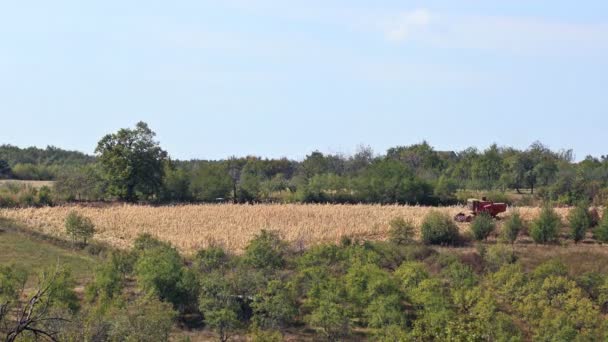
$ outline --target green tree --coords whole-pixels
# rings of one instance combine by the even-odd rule
[[[556,240],[558,236],[558,231],[561,224],[561,220],[559,216],[551,206],[547,205],[541,210],[540,214],[532,223],[530,233],[531,236],[536,243],[545,243],[552,242]]]
[[[398,161],[390,159],[376,160],[360,174],[354,181],[355,189],[358,197],[363,201],[373,203],[393,204],[398,203],[426,203],[432,190],[429,184],[416,177],[408,167]]]
[[[68,213],[68,214],[65,220],[66,233],[71,236],[74,242],[82,238],[83,245],[87,245],[87,239],[91,239],[95,232],[95,228],[90,218],[84,216],[73,210]]]
[[[8,178],[12,175],[12,171],[7,161],[0,159],[0,179],[7,178]]]
[[[286,245],[280,238],[277,233],[272,231],[263,230],[251,240],[245,249],[244,260],[245,262],[255,268],[264,269],[276,269],[280,268],[284,265],[285,261],[284,257],[286,249]]]
[[[593,235],[595,239],[602,243],[608,243],[608,209],[604,209],[604,212],[602,218],[599,223],[597,227],[593,230]]]
[[[108,259],[97,268],[94,279],[86,286],[85,291],[86,299],[91,302],[97,300],[103,304],[107,304],[120,295],[126,283],[126,275],[131,272],[133,260],[129,254],[114,251]]]
[[[570,235],[573,240],[577,243],[584,238],[587,231],[591,227],[591,222],[588,211],[588,207],[586,203],[581,202],[574,208],[570,210],[567,217],[570,227]]]
[[[146,199],[158,194],[161,188],[165,174],[164,164],[168,159],[167,154],[154,139],[155,133],[143,122],[139,122],[134,129],[121,129],[116,133],[106,135],[99,141],[95,152],[101,165],[108,184],[108,191],[122,200],[134,202],[141,196]]]
[[[399,281],[402,292],[409,296],[414,289],[424,280],[429,278],[429,275],[424,264],[420,262],[414,261],[409,261],[401,264],[395,272],[395,276]]]
[[[389,241],[398,245],[404,245],[413,243],[416,229],[411,221],[407,221],[400,217],[391,220],[389,223],[390,228],[389,233]]]
[[[139,342],[150,341],[157,342],[170,341],[169,336],[174,325],[177,314],[173,309],[170,304],[163,302],[153,296],[142,296],[125,307],[116,309],[108,313],[110,325],[109,340],[114,341],[135,341]]]
[[[206,202],[213,202],[220,198],[224,199],[229,197],[233,184],[227,165],[218,163],[206,163],[198,166],[193,172],[193,178],[190,185],[191,191],[195,199]]]
[[[202,277],[200,285],[200,293],[198,302],[200,311],[203,313],[205,324],[216,331],[218,333],[220,341],[227,341],[233,331],[240,326],[239,316],[241,311],[238,294],[233,288],[234,284],[224,274],[217,272],[213,272]]]
[[[458,228],[451,218],[446,214],[436,211],[430,211],[425,217],[421,226],[421,235],[422,241],[426,244],[453,244],[458,242],[459,237]]]
[[[508,216],[503,225],[502,230],[502,239],[512,244],[515,242],[520,232],[524,227],[524,223],[519,212],[515,212]]]
[[[319,330],[329,341],[337,341],[346,336],[350,333],[351,325],[350,320],[351,316],[351,312],[347,294],[345,287],[339,279],[331,278],[320,282],[316,282],[308,292],[304,307],[309,310],[309,314],[305,316],[305,321],[313,328]]]
[[[470,227],[472,232],[475,239],[479,241],[484,240],[495,230],[496,226],[493,218],[487,212],[482,212],[475,217],[472,222]]]
[[[190,192],[190,183],[191,177],[185,169],[173,166],[168,163],[165,166],[163,185],[159,196],[161,201],[168,202],[174,201],[181,202],[192,200],[192,196]]]
[[[184,267],[182,259],[178,252],[172,247],[163,246],[141,251],[134,268],[139,286],[146,292],[156,295],[162,300],[166,300],[174,304],[175,308],[182,309],[189,304],[196,298],[195,281],[193,274]]]
[[[472,166],[472,171],[474,176],[484,188],[491,188],[493,184],[497,184],[504,169],[504,162],[501,153],[501,149],[495,144],[493,144],[478,158],[474,162]]]
[[[195,256],[194,260],[194,264],[197,270],[201,272],[206,273],[216,270],[222,269],[223,267],[227,266],[230,260],[230,256],[224,251],[224,249],[218,246],[211,246],[204,249],[199,250]]]
[[[442,202],[448,202],[454,199],[454,195],[458,189],[458,185],[456,182],[445,175],[440,176],[435,185],[434,191],[434,195],[438,197]]]
[[[265,289],[254,295],[251,303],[251,307],[253,311],[253,321],[259,326],[263,328],[277,329],[284,328],[292,322],[297,313],[296,294],[292,283],[287,283],[277,280],[271,280]]]

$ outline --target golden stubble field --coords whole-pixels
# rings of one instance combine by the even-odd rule
[[[92,219],[97,229],[95,239],[120,248],[129,248],[140,233],[149,233],[163,240],[168,241],[185,253],[190,254],[210,244],[218,244],[236,253],[241,252],[254,235],[263,229],[278,231],[282,238],[299,247],[306,247],[325,242],[337,242],[344,236],[361,239],[380,240],[386,239],[390,220],[396,217],[408,218],[418,227],[429,211],[436,210],[445,212],[452,216],[465,209],[457,206],[436,208],[415,206],[340,205],[265,204],[261,205],[204,204],[194,205],[164,206],[160,207],[133,205],[119,205],[100,207],[72,206],[14,209],[0,209],[0,215],[24,224],[43,233],[54,236],[65,237],[64,220],[69,211],[74,210]],[[525,219],[530,220],[538,215],[540,208],[520,207],[519,211]],[[563,218],[567,215],[568,209],[558,207],[557,211]],[[458,224],[461,230],[468,230],[468,224]],[[503,216],[510,214],[508,210]]]

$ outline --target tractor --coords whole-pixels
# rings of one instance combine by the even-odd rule
[[[471,222],[475,216],[479,214],[484,212],[490,215],[491,217],[496,218],[498,214],[506,211],[507,207],[506,203],[496,203],[489,201],[483,196],[481,200],[475,199],[467,199],[467,207],[471,213],[467,214],[462,212],[455,215],[454,220],[458,222]]]

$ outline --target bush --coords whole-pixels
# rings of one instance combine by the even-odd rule
[[[424,264],[420,262],[414,261],[409,261],[401,264],[394,274],[400,283],[401,290],[406,294],[408,294],[420,284],[424,280],[429,278],[429,275]]]
[[[316,283],[308,293],[304,306],[311,311],[305,317],[305,321],[313,328],[317,330],[326,337],[327,340],[334,341],[338,341],[350,334],[351,326],[351,314],[349,308],[349,302],[343,282],[335,278],[333,278],[320,282]]]
[[[262,230],[249,244],[245,249],[245,253],[244,258],[245,262],[255,268],[277,269],[282,267],[285,261],[284,258],[286,247],[285,243],[280,239],[277,233],[265,230]]]
[[[608,209],[604,209],[603,215],[597,227],[594,229],[593,234],[594,238],[600,242],[601,243],[607,243],[608,241]]]
[[[71,236],[74,242],[79,239],[82,239],[84,245],[88,244],[87,243],[87,239],[91,238],[95,234],[95,229],[93,224],[90,218],[83,216],[79,214],[75,211],[71,211],[65,219],[65,223],[66,233]]]
[[[194,264],[196,265],[196,269],[204,273],[224,267],[229,261],[229,257],[224,250],[220,247],[214,246],[209,247],[198,251],[195,257]]]
[[[494,231],[496,226],[493,218],[487,212],[483,212],[475,217],[471,225],[471,230],[475,239],[479,241],[487,239],[490,233]]]
[[[158,296],[161,300],[165,300],[173,303],[176,308],[182,308],[182,306],[191,303],[195,294],[192,274],[185,269],[180,255],[173,247],[158,247],[142,251],[134,267],[138,283],[144,291]]]
[[[570,235],[573,240],[577,243],[584,238],[587,231],[591,226],[591,220],[588,211],[586,203],[581,203],[571,210],[570,211],[567,218],[571,229]]]
[[[524,227],[524,223],[519,212],[515,212],[507,218],[503,226],[502,233],[502,238],[503,240],[512,244],[515,242],[520,232]]]
[[[38,196],[37,201],[38,205],[43,206],[50,206],[53,204],[52,197],[51,189],[47,186],[42,186],[38,191],[37,198]]]
[[[530,234],[533,240],[537,243],[545,243],[552,242],[556,241],[558,236],[558,232],[561,222],[560,218],[553,208],[547,205],[542,210],[538,218],[535,219],[532,223]]]
[[[217,272],[213,272],[201,278],[200,287],[200,295],[198,299],[199,309],[204,316],[205,324],[217,333],[220,341],[227,341],[231,332],[238,328],[242,324],[239,320],[241,309],[240,299],[235,294],[234,283],[223,274]]]
[[[280,331],[276,330],[263,330],[258,327],[254,325],[253,326],[249,335],[252,342],[281,342],[284,340],[282,335]]]
[[[87,285],[85,289],[85,296],[88,301],[93,301],[99,298],[103,301],[111,300],[120,294],[124,286],[125,279],[119,268],[118,259],[113,256],[97,268],[94,280]]]
[[[124,308],[116,310],[111,313],[111,326],[108,340],[115,341],[168,341],[171,330],[175,319],[177,315],[170,305],[150,296],[143,296]]]
[[[486,263],[487,267],[490,271],[495,272],[499,270],[503,265],[515,263],[518,259],[512,249],[502,244],[498,244],[489,247],[486,253],[485,258]]]
[[[160,247],[170,247],[169,243],[159,240],[148,233],[144,233],[139,235],[135,240],[133,250],[137,252],[143,252],[143,251]]]
[[[421,233],[422,241],[426,244],[455,244],[458,240],[459,237],[458,228],[449,215],[436,211],[432,211],[425,217],[421,226]]]
[[[402,245],[411,244],[414,240],[415,228],[411,221],[407,221],[402,218],[395,218],[389,222],[390,227],[389,234],[389,241],[398,245]]]
[[[251,305],[253,312],[253,320],[259,327],[266,328],[277,329],[284,328],[293,321],[298,311],[297,308],[296,295],[293,287],[291,283],[287,283],[277,280],[273,280],[268,283],[266,289],[259,291],[253,298]]]

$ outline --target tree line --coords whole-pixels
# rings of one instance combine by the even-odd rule
[[[285,158],[271,159],[253,156],[228,158],[221,160],[172,160],[155,139],[155,133],[141,121],[133,128],[123,129],[103,137],[97,145],[95,157],[50,147],[43,151],[35,148],[21,149],[5,145],[0,148],[0,178],[35,179],[55,179],[54,197],[58,200],[96,201],[116,199],[133,202],[141,201],[161,203],[180,202],[223,202],[246,203],[267,202],[421,204],[429,205],[452,204],[462,199],[463,191],[492,191],[497,199],[509,200],[500,194],[506,191],[522,194],[521,198],[538,199],[571,205],[583,200],[605,205],[608,199],[608,158],[589,156],[579,162],[575,162],[572,150],[554,151],[537,141],[524,150],[493,145],[484,150],[469,148],[459,152],[437,151],[427,142],[390,148],[383,154],[376,155],[369,147],[360,147],[354,155],[327,154],[315,150],[299,162]]]

